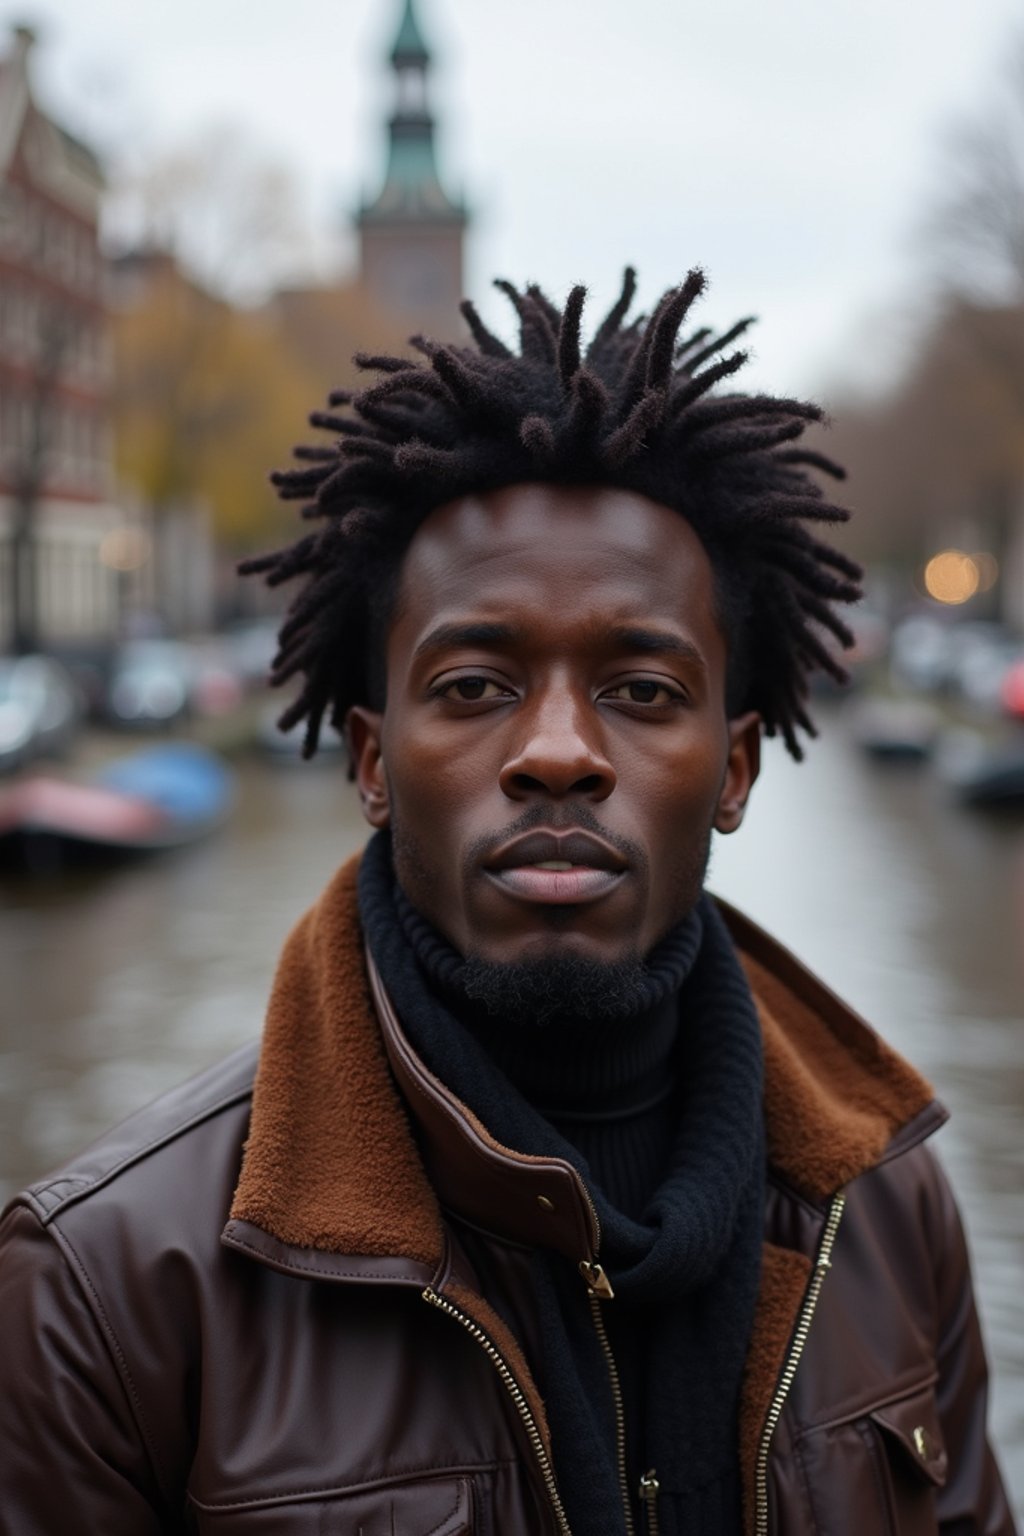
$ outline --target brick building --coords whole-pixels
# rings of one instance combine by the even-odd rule
[[[104,266],[98,243],[98,216],[103,177],[95,155],[46,116],[34,100],[30,71],[32,32],[18,27],[7,55],[0,60],[0,650],[97,639],[114,632],[117,624],[120,513],[114,503],[112,449],[108,412],[111,365],[107,331]]]

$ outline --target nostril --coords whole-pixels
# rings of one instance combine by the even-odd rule
[[[545,791],[546,787],[542,780],[522,772],[516,772],[512,777],[512,782],[518,790],[532,793]]]

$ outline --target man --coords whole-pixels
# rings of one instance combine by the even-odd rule
[[[985,1371],[960,1224],[924,1140],[945,1118],[924,1082],[773,941],[702,892],[710,838],[740,826],[766,730],[799,756],[808,671],[841,672],[826,637],[849,638],[833,606],[857,598],[857,569],[808,530],[841,517],[809,473],[836,467],[796,441],[818,411],[793,401],[717,392],[744,359],[725,350],[740,332],[678,336],[704,280],[694,273],[643,321],[628,322],[633,275],[583,354],[580,288],[559,311],[538,289],[508,290],[521,320],[520,351],[509,351],[466,305],[474,348],[417,343],[427,362],[364,357],[381,381],[312,420],[334,436],[277,483],[321,524],[291,548],[248,567],[305,582],[282,629],[276,680],[305,679],[285,722],[306,718],[311,752],[324,714],[345,729],[371,840],[360,863],[344,868],[286,943],[258,1061],[247,1051],[151,1108],[15,1203],[6,1218],[0,1284],[5,1417],[4,1529],[13,1532],[518,1533],[1008,1533],[1012,1523],[985,1436]]]

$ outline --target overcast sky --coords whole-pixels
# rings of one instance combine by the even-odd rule
[[[848,359],[887,356],[890,336],[918,303],[926,255],[913,238],[920,211],[942,178],[944,130],[952,120],[983,109],[1020,7],[1016,0],[717,0],[417,0],[423,27],[438,56],[432,84],[443,174],[475,209],[468,283],[493,318],[500,302],[486,293],[491,275],[538,279],[558,295],[577,279],[591,285],[594,313],[611,299],[625,262],[638,265],[645,304],[693,264],[705,265],[713,283],[702,317],[723,324],[751,310],[762,317],[748,381],[784,390],[832,390],[848,373]],[[35,75],[46,104],[73,130],[102,143],[127,143],[136,162],[165,147],[234,125],[295,173],[311,228],[337,235],[354,203],[381,175],[389,80],[384,63],[401,0],[8,0],[0,0],[2,23],[29,20],[41,33]]]

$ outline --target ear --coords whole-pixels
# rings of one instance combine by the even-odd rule
[[[760,769],[761,719],[756,710],[728,720],[729,750],[724,779],[713,822],[714,828],[721,833],[730,833],[736,830],[742,822],[749,795]]]
[[[345,722],[346,734],[353,771],[361,801],[364,817],[371,826],[378,829],[387,827],[390,822],[390,807],[387,777],[382,755],[381,743],[383,715],[358,705],[350,707]]]

